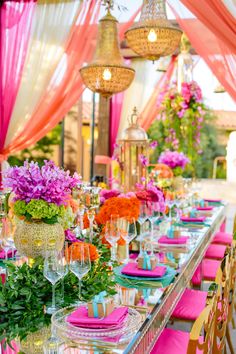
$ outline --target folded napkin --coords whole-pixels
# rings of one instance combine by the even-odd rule
[[[142,277],[162,277],[166,272],[166,267],[164,266],[157,266],[152,270],[148,270],[138,269],[138,264],[136,263],[129,263],[123,267],[121,273],[126,275]]]
[[[189,238],[188,236],[185,236],[177,238],[169,238],[166,236],[162,236],[158,241],[158,243],[163,244],[171,244],[175,245],[182,244],[186,244]]]
[[[126,319],[126,318],[128,314],[128,307],[121,307],[117,308],[111,313],[106,317],[102,318],[94,318],[88,317],[88,311],[86,306],[80,306],[79,308],[72,313],[67,317],[67,322],[68,322],[73,325],[79,327],[99,329],[100,328],[108,328],[112,326],[116,326],[117,327],[122,325]]]
[[[207,206],[209,207],[197,207],[196,209],[199,211],[209,211],[213,210],[213,207],[211,206]]]
[[[16,250],[12,251],[13,250],[9,250],[7,253],[8,258],[9,257],[12,257],[16,252]],[[5,251],[3,250],[1,250],[0,253],[0,259],[5,259],[6,257]]]
[[[221,199],[204,199],[205,202],[219,203],[223,202],[222,201]]]
[[[190,217],[181,217],[181,221],[184,222],[204,222],[206,218],[207,217],[203,216],[201,217],[192,218]]]

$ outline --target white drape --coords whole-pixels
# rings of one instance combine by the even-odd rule
[[[236,0],[223,0],[224,3],[227,8],[236,19]]]
[[[71,27],[77,17],[81,4],[81,0],[68,0],[58,1],[38,0],[32,24],[32,31],[26,60],[19,90],[11,119],[5,144],[6,147],[22,129],[26,125],[45,90],[48,85],[57,66],[63,55],[65,43],[67,42]]]
[[[134,68],[136,72],[134,80],[129,88],[125,92],[122,110],[119,128],[118,133],[118,139],[122,132],[128,125],[128,119],[132,113],[133,108],[136,106],[139,113],[141,113],[153,91],[155,84],[163,73],[157,72],[157,62],[153,63],[150,61],[143,59],[133,59],[131,63],[132,68]]]

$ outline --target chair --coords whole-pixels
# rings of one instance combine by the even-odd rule
[[[217,292],[213,293],[209,302],[200,314],[196,320],[193,325],[190,333],[172,329],[170,328],[165,328],[158,339],[153,348],[150,354],[208,354],[213,353],[214,338],[215,320],[215,315],[217,303],[216,298],[217,300],[216,293]],[[202,332],[204,334],[202,337]]]
[[[234,353],[230,336],[228,324],[230,319],[228,315],[230,310],[229,304],[230,296],[230,289],[235,287],[235,282],[231,281],[232,275],[232,266],[234,259],[232,249],[229,249],[227,255],[219,264],[216,274],[215,281],[221,291],[217,295],[217,314],[216,321],[214,349],[213,353],[216,354],[221,353],[225,345],[225,337],[227,339],[231,353]],[[196,319],[204,308],[206,303],[207,293],[208,292],[191,289],[186,289],[180,300],[172,313],[171,320],[194,322]]]

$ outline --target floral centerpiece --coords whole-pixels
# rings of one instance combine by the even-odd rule
[[[172,170],[174,174],[174,176],[181,176],[186,167],[189,162],[190,162],[189,159],[184,153],[175,151],[165,150],[167,151],[162,152],[158,160],[158,163],[164,164],[170,167]]]
[[[25,161],[24,165],[20,167],[12,167],[7,170],[4,177],[4,183],[5,187],[11,188],[13,197],[10,198],[10,211],[16,218],[16,228],[14,237],[15,245],[19,251],[29,257],[33,258],[37,256],[42,255],[49,249],[61,249],[64,241],[64,232],[63,228],[64,220],[69,218],[73,213],[69,203],[72,190],[80,181],[80,177],[76,174],[70,176],[69,171],[65,171],[56,166],[52,161],[45,161],[45,163],[41,168],[38,163]]]

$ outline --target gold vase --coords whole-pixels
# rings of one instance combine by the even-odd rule
[[[20,348],[22,352],[29,354],[41,354],[45,351],[43,349],[45,343],[50,336],[51,331],[49,327],[45,327],[40,330],[35,332],[36,333],[30,333],[24,340],[20,342]]]
[[[20,253],[28,257],[33,258],[40,256],[44,256],[46,252],[52,250],[56,250],[60,251],[63,247],[64,242],[65,238],[64,231],[60,223],[51,224],[47,224],[40,221],[38,222],[33,222],[19,221],[16,226],[14,237],[15,246]]]

